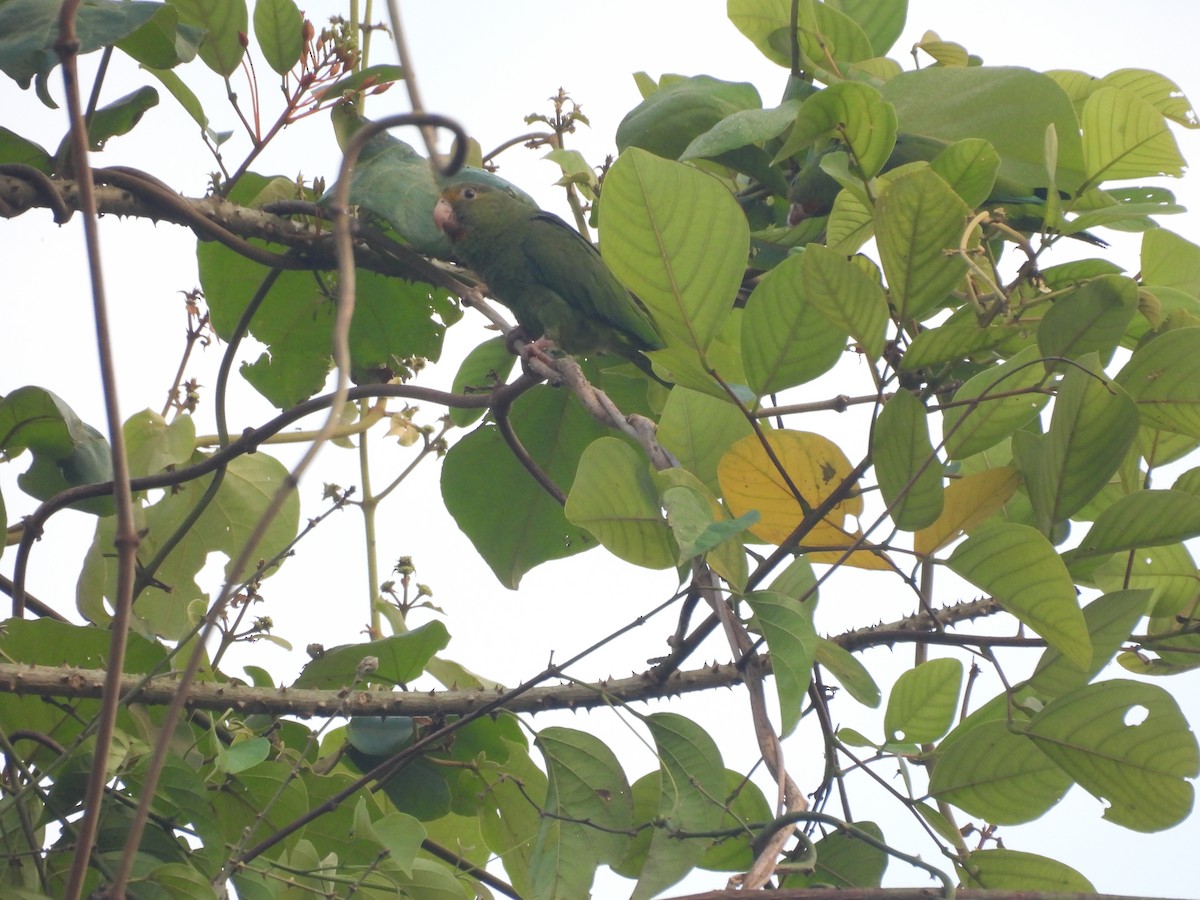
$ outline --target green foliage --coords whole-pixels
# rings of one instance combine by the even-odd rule
[[[1047,818],[1074,785],[1105,802],[1105,819],[1136,832],[1170,829],[1192,813],[1200,749],[1167,683],[1112,678],[1110,662],[1155,680],[1200,668],[1194,540],[1200,530],[1200,248],[1154,218],[1183,211],[1167,188],[1137,182],[1185,172],[1173,129],[1198,123],[1174,82],[1141,68],[1101,74],[991,66],[930,31],[915,46],[937,63],[913,71],[886,56],[906,25],[906,0],[727,0],[728,19],[781,73],[782,91],[701,75],[635,76],[643,98],[618,125],[613,163],[597,168],[570,141],[587,119],[562,91],[522,138],[552,162],[579,228],[598,224],[601,257],[572,233],[569,243],[639,298],[653,323],[638,335],[657,378],[592,346],[569,346],[571,316],[593,313],[568,289],[546,347],[535,333],[466,337],[479,280],[431,212],[446,189],[472,184],[528,200],[470,143],[471,166],[446,175],[406,142],[382,133],[365,144],[348,186],[356,217],[354,317],[341,335],[330,188],[254,169],[283,130],[329,128],[343,146],[364,123],[363,100],[414,73],[368,60],[369,27],[345,19],[318,33],[293,0],[84,1],[75,20],[82,53],[119,49],[184,108],[220,168],[204,200],[187,200],[145,178],[106,210],[194,226],[201,291],[189,295],[188,349],[215,334],[223,368],[214,386],[176,376],[165,411],[128,415],[121,434],[133,488],[129,520],[114,513],[111,441],[73,410],[78,388],[18,386],[0,400],[0,462],[31,458],[0,496],[17,583],[60,499],[95,516],[93,541],[81,560],[54,552],[55,565],[78,574],[72,624],[51,618],[70,598],[26,598],[43,619],[10,619],[0,631],[0,740],[10,776],[0,806],[4,896],[64,895],[80,812],[99,816],[86,892],[105,886],[127,853],[132,897],[345,895],[469,898],[502,869],[513,893],[534,898],[586,897],[603,866],[631,880],[634,898],[653,898],[699,870],[750,872],[776,798],[876,817],[846,774],[868,768],[912,821],[908,831],[861,822],[817,834],[829,814],[792,812],[802,830],[772,887],[878,888],[892,857],[935,859],[967,888],[1091,892],[1092,882],[1057,860],[1017,849],[1002,827]],[[368,640],[326,648],[318,633],[296,678],[248,667],[252,688],[230,673],[226,653],[238,642],[292,643],[250,610],[274,591],[270,577],[334,511],[363,512],[369,573],[381,571],[374,513],[396,485],[373,491],[367,460],[383,418],[412,462],[440,456],[444,507],[502,586],[514,590],[539,565],[593,551],[591,559],[563,564],[558,605],[597,650],[615,637],[597,632],[575,589],[599,555],[662,572],[679,621],[660,659],[631,661],[638,678],[587,684],[584,659],[532,661],[513,693],[448,656],[455,609],[437,607],[406,556],[360,612]],[[323,513],[304,510],[274,440],[312,411],[333,412],[333,442],[359,449],[356,491],[327,484]],[[79,176],[67,132],[49,153],[11,110],[0,121],[0,173],[8,216]],[[0,1],[0,71],[47,102],[59,34],[56,4]],[[109,730],[98,730],[100,680],[128,614],[121,670],[157,690],[193,662],[205,707],[174,721],[159,694],[119,704]],[[146,83],[89,114],[90,150],[148,139],[160,91]],[[712,731],[669,707],[645,715],[632,704],[743,681],[750,715]],[[542,726],[532,712],[607,705],[640,735],[649,764],[638,764],[590,721]],[[830,613],[869,593],[920,614],[829,635]],[[213,84],[231,100],[253,148],[239,166],[201,101]],[[655,604],[628,570],[603,588],[640,625]],[[776,736],[826,762],[818,783],[794,786]],[[356,401],[331,411],[335,338],[345,338]],[[230,396],[247,385],[280,412],[268,423],[244,418]],[[922,642],[914,663],[885,666],[859,650]],[[531,260],[569,286],[582,267],[555,251]],[[742,728],[768,766],[730,769]],[[1140,243],[1140,260],[1122,260],[1103,240],[1121,232]],[[468,347],[447,393],[442,345]],[[847,706],[874,710],[871,728],[839,725]],[[132,841],[133,808],[152,799],[149,825]],[[264,116],[267,83],[279,77],[282,106]],[[217,409],[217,436],[197,434],[208,402]],[[854,425],[835,429],[821,413],[852,410]],[[86,788],[98,776],[106,787],[95,810]],[[737,665],[697,667],[698,651]]]

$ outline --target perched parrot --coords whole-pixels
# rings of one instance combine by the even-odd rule
[[[496,298],[509,308],[530,340],[543,337],[552,341],[565,353],[586,356],[613,352],[625,357],[656,380],[647,358],[639,352],[664,346],[644,306],[616,280],[593,245],[561,219],[497,184],[469,181],[455,184],[444,191],[433,210],[434,223],[448,236],[457,258],[484,279]]]

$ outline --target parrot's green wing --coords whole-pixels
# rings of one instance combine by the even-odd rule
[[[638,350],[659,348],[663,344],[642,304],[616,280],[593,245],[558,216],[539,210],[530,219],[522,246],[532,277],[543,286],[560,296],[570,309],[566,310],[539,309],[548,333],[557,332],[556,339],[569,352],[573,343],[584,344],[589,342],[582,332],[593,332],[607,348],[627,353]]]

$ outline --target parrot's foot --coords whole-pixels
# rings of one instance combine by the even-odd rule
[[[557,358],[562,355],[552,340],[545,337],[530,341],[524,334],[510,332],[508,338],[509,348],[519,357],[526,372],[543,378],[555,384],[560,380],[557,367]],[[514,347],[518,340],[525,341],[519,348]]]
[[[556,354],[557,348],[554,342],[544,337],[526,344],[520,354],[527,359],[536,359],[553,368],[556,364]]]

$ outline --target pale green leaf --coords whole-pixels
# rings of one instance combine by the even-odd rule
[[[303,33],[304,17],[294,0],[255,0],[253,21],[255,35],[265,60],[276,73],[284,76],[299,62],[303,46]]]
[[[703,833],[716,827],[723,815],[725,771],[717,746],[707,731],[684,717],[671,713],[656,713],[644,718],[656,745],[660,764],[660,791],[657,815],[671,830]],[[713,839],[707,838],[678,839],[662,828],[654,828],[645,863],[641,869],[632,897],[636,900],[648,900],[679,880],[699,862]]]
[[[720,458],[732,444],[753,432],[743,412],[729,402],[690,389],[676,386],[669,394],[659,422],[657,434],[659,442],[678,459],[681,466],[694,474],[711,490],[719,492],[720,488],[716,473]]]
[[[950,727],[956,710],[962,681],[962,664],[956,659],[945,658],[929,660],[901,674],[892,688],[884,718],[885,740],[921,743],[930,743],[943,736]]]
[[[891,292],[891,301],[902,320],[921,319],[938,307],[961,280],[968,266],[960,255],[946,252],[958,248],[963,241],[969,208],[947,183],[931,169],[923,168],[895,178],[879,198],[875,211],[875,230],[881,261]],[[966,242],[968,247],[978,240],[976,235]]]
[[[1044,316],[1038,328],[1037,341],[1043,356],[1076,359],[1089,352],[1098,352],[1102,363],[1108,363],[1138,308],[1138,286],[1131,278],[1105,274],[1057,297]]]
[[[770,393],[807,382],[828,371],[841,359],[845,346],[847,332],[820,312],[816,305],[808,301],[804,275],[804,255],[788,257],[764,276],[747,301],[742,330],[742,352],[750,387],[758,394]]]
[[[1183,174],[1184,162],[1174,138],[1160,112],[1132,91],[1107,87],[1093,91],[1085,102],[1080,118],[1083,135],[1083,149],[1089,179],[1094,185],[1103,181],[1169,175],[1178,177]]]
[[[1059,801],[1071,785],[1071,780],[1025,736],[1013,733],[1002,718],[962,725],[953,732],[954,740],[943,741],[936,758],[929,786],[930,794],[962,809],[971,815],[996,824],[1018,824],[1039,818]]]
[[[1136,405],[1119,386],[1079,367],[1069,367],[1061,384],[1048,432],[1042,436],[1022,431],[1014,435],[1014,459],[1025,481],[1039,530],[1048,535],[1053,526],[1077,513],[1107,484],[1120,465],[1137,434],[1138,418]],[[1084,366],[1098,369],[1095,355]]]
[[[1031,853],[1003,848],[974,850],[958,868],[965,887],[1001,891],[1020,891],[1054,893],[1094,893],[1095,889],[1089,880],[1067,865],[1057,860]]]
[[[979,373],[967,381],[955,394],[953,406],[945,410],[943,416],[943,431],[946,453],[952,459],[963,459],[995,445],[1035,418],[1049,398],[1037,389],[1045,376],[1037,347],[1027,347],[1005,362]]]
[[[806,289],[805,297],[825,318],[856,339],[868,356],[874,361],[883,353],[886,328],[890,320],[886,296],[878,281],[843,255],[818,244],[810,244],[801,256],[801,277]]]
[[[1034,529],[1024,525],[1003,523],[985,528],[971,535],[955,549],[947,564],[957,574],[991,594],[1000,606],[1014,615],[1082,669],[1091,662],[1092,650],[1085,622],[1077,600],[1073,581],[1064,563],[1048,540]]]
[[[616,276],[647,305],[666,344],[690,347],[703,352],[724,324],[740,286],[749,247],[749,229],[744,214],[728,190],[715,178],[686,165],[659,158],[634,147],[624,152],[606,176],[600,237],[603,256]]]
[[[858,82],[839,82],[806,99],[797,114],[795,126],[776,156],[777,162],[795,155],[818,141],[833,138],[844,144],[854,164],[857,176],[867,180],[879,173],[890,157],[896,141],[896,115],[891,105],[882,100],[878,90]]]
[[[817,640],[811,617],[811,605],[801,604],[785,594],[757,590],[744,596],[753,613],[755,621],[767,644],[778,695],[781,718],[781,737],[786,737],[792,733],[799,721],[810,682]]]
[[[615,555],[631,563],[651,568],[669,568],[674,564],[676,553],[668,524],[663,520],[658,495],[644,457],[629,445],[615,438],[602,437],[591,444],[584,452],[565,509],[567,519],[574,524],[585,528]]]
[[[855,700],[871,708],[878,708],[882,695],[870,673],[855,656],[826,638],[819,638],[816,648],[815,661],[837,680]]]
[[[1200,773],[1200,755],[1195,738],[1172,695],[1157,686],[1130,681],[1112,680],[1086,686],[1050,702],[1028,725],[1026,731],[1045,754],[1091,794],[1108,802],[1104,818],[1138,832],[1165,830],[1183,820],[1193,807],[1193,787],[1186,781]]]
[[[935,454],[929,436],[927,409],[910,391],[900,390],[887,401],[877,420],[872,442],[873,460],[881,492],[893,520],[898,528],[911,531],[930,525],[941,514],[943,507],[943,492],[942,465]]]

